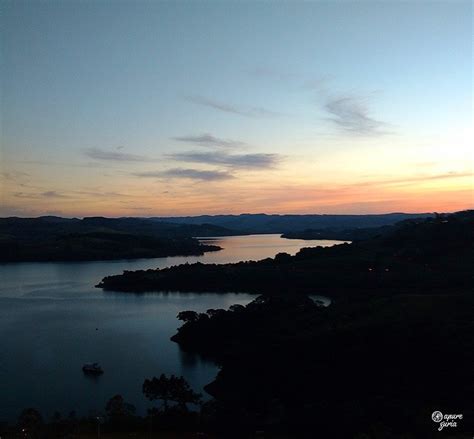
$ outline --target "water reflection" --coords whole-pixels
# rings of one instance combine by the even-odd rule
[[[313,241],[285,240],[276,235],[219,238],[215,241],[225,249],[198,257],[174,257],[145,260],[61,263],[21,263],[0,265],[0,335],[1,339],[0,382],[2,393],[0,400],[0,421],[16,419],[21,409],[29,406],[39,408],[47,418],[57,409],[65,414],[74,410],[80,415],[92,410],[101,411],[109,398],[118,393],[137,407],[138,412],[144,412],[149,405],[141,393],[143,379],[162,373],[184,375],[196,391],[203,392],[202,387],[213,379],[218,369],[211,361],[179,350],[178,346],[169,340],[181,323],[175,318],[179,311],[190,309],[203,312],[210,308],[227,308],[234,303],[245,304],[253,299],[253,295],[232,293],[220,294],[171,293],[129,294],[106,292],[93,287],[104,276],[128,270],[164,267],[186,262],[224,263],[271,257],[282,251],[293,254],[303,246],[318,245],[332,245],[333,241]],[[84,375],[81,370],[83,363],[98,361],[102,366],[105,374],[97,378]]]

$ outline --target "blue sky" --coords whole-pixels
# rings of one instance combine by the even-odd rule
[[[283,213],[454,210],[472,205],[472,155],[470,151],[472,112],[472,3],[459,1],[433,2],[237,2],[67,1],[36,2],[6,1],[2,3],[2,181],[3,215],[55,213],[65,215],[164,215],[210,213],[271,212]]]

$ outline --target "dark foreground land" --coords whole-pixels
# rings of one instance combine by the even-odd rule
[[[130,291],[159,289],[205,291],[258,291],[265,293],[247,306],[234,305],[228,310],[209,310],[205,313],[183,311],[177,317],[185,323],[172,338],[183,349],[213,358],[222,367],[217,378],[205,388],[214,398],[213,426],[219,431],[228,431],[229,425],[237,438],[256,430],[264,430],[270,438],[272,433],[287,434],[293,437],[329,438],[405,438],[470,437],[474,431],[474,297],[473,293],[474,231],[474,212],[469,211],[420,221],[406,222],[378,236],[350,244],[327,248],[304,249],[294,257],[285,254],[263,261],[218,266],[197,264],[164,269],[129,273],[104,279],[102,287]],[[446,426],[442,432],[430,416],[436,409],[445,414],[462,414],[456,425]],[[307,293],[317,294],[323,292],[335,299],[332,305],[324,307],[308,298]]]
[[[216,399],[221,423],[250,428],[256,427],[269,431],[292,432],[296,435],[313,433],[312,437],[351,438],[361,434],[369,434],[361,437],[436,437],[436,426],[431,419],[431,413],[438,409],[445,413],[463,413],[463,419],[456,428],[447,429],[443,434],[474,431],[474,384],[473,377],[474,355],[474,297],[469,293],[450,292],[450,294],[404,294],[367,300],[356,303],[339,301],[327,308],[319,306],[305,296],[262,296],[245,307],[235,306],[228,310],[211,310],[204,314],[181,314],[184,324],[173,338],[184,349],[212,357],[222,366],[218,377],[205,388]]]

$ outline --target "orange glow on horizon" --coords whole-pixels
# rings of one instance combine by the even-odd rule
[[[17,192],[5,196],[2,204],[9,207],[16,216],[38,216],[48,214],[63,216],[105,216],[109,217],[128,216],[180,216],[210,214],[230,214],[253,213],[284,214],[357,214],[403,212],[450,212],[472,208],[474,204],[473,191],[470,177],[451,178],[443,184],[439,181],[423,181],[409,184],[401,183],[384,183],[378,182],[347,185],[332,185],[328,184],[300,185],[260,186],[257,191],[252,184],[238,185],[228,183],[215,187],[200,186],[189,189],[178,187],[173,191],[162,193],[141,191],[140,188],[130,188],[130,192],[103,194],[98,193],[57,192],[45,193],[41,196]]]

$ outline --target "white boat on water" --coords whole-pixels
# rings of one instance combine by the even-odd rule
[[[104,373],[103,370],[99,364],[100,363],[87,363],[83,365],[82,369],[85,374],[99,375],[103,373]]]

